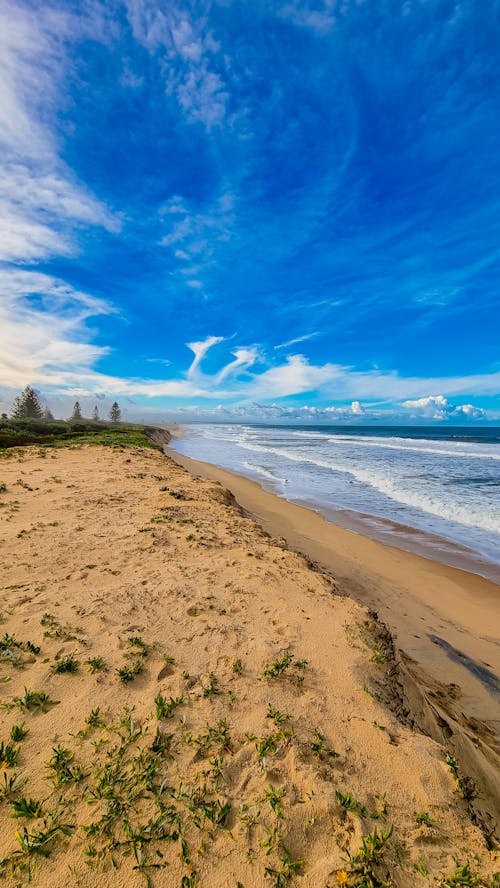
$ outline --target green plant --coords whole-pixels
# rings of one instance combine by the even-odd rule
[[[133,681],[136,676],[142,672],[144,668],[142,660],[136,660],[133,664],[119,668],[116,671],[119,678],[123,683],[127,683]]]
[[[265,793],[264,799],[268,801],[271,809],[278,818],[283,817],[284,811],[282,803],[282,799],[284,795],[284,789],[277,789],[270,785]]]
[[[427,878],[429,875],[429,871],[426,863],[423,859],[419,859],[419,860],[415,865],[415,867],[416,871],[420,873],[423,877]]]
[[[233,662],[232,669],[233,673],[239,675],[242,673],[243,667],[242,661],[241,659],[237,659]]]
[[[273,661],[264,668],[263,673],[263,677],[269,679],[274,679],[283,675],[287,670],[291,669],[290,673],[293,680],[298,684],[302,684],[304,680],[304,671],[308,664],[308,660],[296,660],[293,654],[288,653],[279,659]]]
[[[20,742],[25,739],[28,733],[28,729],[24,727],[24,722],[17,725],[13,725],[10,732],[10,737],[12,741],[16,742]]]
[[[38,708],[45,712],[50,705],[54,705],[57,701],[53,701],[45,692],[41,692],[29,690],[25,687],[24,694],[20,697],[14,697],[11,702],[2,705],[5,708],[12,708],[16,706],[22,710],[30,710]]]
[[[10,768],[15,767],[20,750],[11,743],[6,744],[2,741],[0,744],[0,767],[5,767]]]
[[[40,646],[38,646],[34,644],[30,641],[29,640],[25,642],[25,646],[28,651],[37,656],[40,652]]]
[[[214,695],[219,695],[220,691],[217,678],[214,673],[209,673],[205,683],[202,680],[202,697],[208,697]]]
[[[263,672],[263,676],[267,678],[276,678],[285,672],[289,667],[293,661],[293,655],[289,654],[285,654],[282,658],[274,661],[264,668]]]
[[[283,846],[283,855],[281,859],[281,867],[278,869],[271,867],[265,867],[266,874],[274,879],[275,888],[282,888],[292,879],[294,874],[298,872],[303,866],[303,859],[293,860],[289,851]]]
[[[188,745],[197,745],[202,750],[207,749],[213,745],[222,751],[231,751],[231,743],[229,731],[229,726],[226,720],[219,719],[214,726],[207,723],[207,731],[198,735],[186,734],[183,741]]]
[[[278,848],[282,840],[282,835],[277,824],[272,829],[263,824],[265,833],[268,834],[266,838],[260,841],[260,846],[266,850],[266,856],[269,856],[272,852]]]
[[[100,672],[104,670],[106,666],[106,661],[100,655],[95,657],[91,657],[85,660],[85,665],[87,665],[91,674]]]
[[[159,694],[154,698],[154,700],[156,707],[156,716],[158,720],[171,718],[176,708],[184,703],[184,695],[174,698],[171,695],[169,701],[165,697]]]
[[[0,652],[1,654],[12,651],[13,649],[21,647],[21,642],[18,641],[15,635],[9,635],[9,633],[5,633],[3,637],[0,640]]]
[[[50,760],[45,764],[56,787],[72,782],[78,782],[86,776],[81,765],[70,765],[74,757],[70,750],[60,746],[53,747],[53,754]]]
[[[52,665],[51,669],[54,673],[59,674],[67,673],[71,674],[75,674],[78,670],[80,663],[72,654],[62,657],[62,658]]]
[[[276,754],[284,744],[294,736],[294,731],[289,728],[282,728],[255,740],[255,746],[258,754],[261,759],[265,759],[268,754]]]
[[[314,754],[319,757],[322,755],[328,755],[332,757],[338,757],[339,755],[333,748],[328,746],[325,741],[325,737],[318,731],[320,730],[315,729],[314,734],[314,739],[311,743],[311,748]]]
[[[96,707],[95,709],[91,710],[90,714],[86,719],[86,725],[90,728],[104,727],[105,723],[102,717],[100,707]]]
[[[15,796],[26,782],[25,778],[23,778],[21,774],[17,773],[9,775],[5,772],[3,774],[3,782],[0,781],[0,801],[13,799]]]
[[[361,888],[389,888],[389,883],[379,878],[374,868],[381,863],[386,849],[387,844],[393,833],[393,825],[381,833],[376,829],[370,834],[362,836],[360,848],[352,855],[347,851],[348,860],[351,865],[351,873],[356,879],[355,884]]]
[[[480,879],[477,873],[473,872],[470,867],[468,860],[465,864],[461,865],[457,863],[454,873],[444,878],[440,883],[443,886],[447,886],[447,888],[455,888],[455,886],[480,886]]]
[[[10,865],[11,870],[15,872],[20,869],[28,869],[29,882],[31,879],[30,858],[35,855],[46,857],[50,856],[54,841],[61,835],[70,835],[75,827],[68,825],[57,824],[48,826],[43,829],[30,832],[25,826],[22,831],[16,832],[15,837],[21,849],[14,852],[6,858],[0,861],[0,869],[5,870],[6,866]]]
[[[429,827],[433,826],[434,822],[428,812],[414,812],[414,816],[417,823],[425,825]]]
[[[457,788],[461,793],[465,799],[470,799],[474,797],[475,793],[475,786],[473,781],[466,777],[462,776],[459,769],[459,765],[455,757],[451,754],[447,754],[445,761],[452,773],[456,781]]]
[[[156,755],[162,755],[167,752],[169,752],[171,748],[173,735],[162,733],[158,727],[151,745],[151,751]]]
[[[288,714],[280,712],[279,710],[273,707],[271,703],[269,703],[266,715],[267,718],[271,718],[274,722],[276,726],[287,722],[291,720],[291,716]]]
[[[366,813],[366,808],[358,800],[355,795],[347,791],[342,793],[336,789],[336,797],[339,804],[345,810],[357,815],[358,816],[364,816]]]
[[[146,657],[150,654],[151,646],[144,642],[143,639],[138,636],[132,636],[127,639],[127,644],[131,647],[139,651],[139,656]]]
[[[17,818],[37,818],[43,815],[43,803],[30,798],[23,797],[17,800],[16,800],[11,803],[12,811],[12,817]]]

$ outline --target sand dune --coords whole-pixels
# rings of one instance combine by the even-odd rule
[[[213,481],[196,478],[157,451],[79,446],[69,449],[12,451],[0,463],[0,497],[3,641],[0,647],[1,742],[4,765],[0,789],[0,855],[6,884],[25,884],[30,876],[40,885],[115,886],[206,886],[226,888],[296,884],[308,888],[349,885],[493,884],[490,880],[498,865],[479,827],[471,822],[460,766],[442,745],[403,724],[382,700],[395,672],[390,641],[366,609],[344,595],[335,581],[245,516],[225,489]],[[480,882],[445,881],[468,865]],[[12,728],[24,722],[25,738],[9,742]]]

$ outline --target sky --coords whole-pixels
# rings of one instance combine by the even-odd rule
[[[126,418],[342,422],[480,422],[500,420],[500,2],[496,0],[192,0],[84,0],[59,2],[0,0],[0,408],[8,411],[14,395],[27,384],[35,386],[57,415],[65,416],[76,398],[86,410],[118,400]]]

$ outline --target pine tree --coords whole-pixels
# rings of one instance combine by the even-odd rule
[[[48,421],[53,421],[54,417],[48,406],[46,406],[43,412],[42,419]]]
[[[92,412],[92,417],[93,421],[98,421],[100,420],[99,413],[97,405],[95,405]]]
[[[71,421],[76,420],[80,420],[82,419],[82,415],[80,405],[78,401],[77,400],[74,405],[71,417]]]
[[[121,420],[121,411],[119,406],[116,400],[112,405],[109,414],[109,418],[111,422],[115,423],[119,423]]]
[[[43,411],[37,392],[32,387],[27,385],[21,394],[14,399],[11,415],[12,419],[42,419]]]

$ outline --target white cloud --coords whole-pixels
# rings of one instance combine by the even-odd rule
[[[0,259],[4,261],[27,262],[56,255],[67,255],[76,249],[76,231],[80,225],[100,225],[112,231],[118,230],[121,221],[76,181],[58,155],[58,146],[51,127],[56,116],[60,99],[59,92],[68,64],[68,44],[74,37],[75,23],[70,15],[40,6],[35,16],[28,8],[6,2],[0,8],[0,220]]]
[[[243,370],[251,366],[258,360],[259,354],[258,350],[254,347],[249,348],[238,348],[233,350],[232,353],[234,360],[229,363],[217,374],[216,381],[219,384],[227,377]]]
[[[306,358],[300,355],[288,356],[285,363],[268,369],[254,379],[249,385],[250,395],[254,397],[281,397],[313,391],[332,382],[342,374],[342,368],[331,364],[320,366],[311,365]]]
[[[286,341],[282,343],[275,346],[274,347],[275,350],[283,349],[300,343],[309,340],[318,336],[320,334],[317,332],[313,332]]]
[[[475,420],[487,417],[486,411],[470,404],[454,405],[449,402],[447,398],[442,395],[421,397],[415,400],[408,400],[404,402],[402,406],[407,409],[413,411],[414,415],[435,420],[462,419],[470,419]]]
[[[205,340],[186,343],[187,347],[194,353],[195,357],[187,372],[188,377],[192,377],[195,373],[199,365],[205,356],[209,349],[223,341],[223,337],[212,336],[208,336]]]
[[[321,34],[327,34],[335,27],[336,19],[332,10],[335,4],[327,0],[322,4],[324,9],[319,8],[311,9],[301,0],[299,2],[295,1],[287,4],[280,10],[280,16],[290,22],[299,27],[309,28]]]
[[[52,382],[64,385],[68,374],[74,375],[93,366],[98,359],[109,352],[109,348],[92,344],[86,341],[85,321],[91,316],[110,313],[114,310],[108,304],[91,296],[74,290],[60,280],[38,273],[19,270],[0,269],[0,290],[2,297],[0,301],[0,382],[7,386],[23,386],[28,381],[35,383]],[[30,299],[34,294],[38,297],[36,305]]]
[[[181,8],[170,2],[161,8],[155,0],[126,0],[128,18],[135,39],[157,57],[164,77],[166,94],[175,97],[188,121],[202,123],[208,131],[223,122],[229,97],[220,67],[224,60],[219,53],[219,45],[207,27],[207,21],[204,17],[196,18],[185,8]]]
[[[0,384],[12,390],[21,388],[29,382],[43,389],[75,396],[104,392],[131,397],[222,400],[226,404],[237,401],[243,405],[258,401],[267,411],[269,403],[274,411],[283,409],[275,402],[285,398],[312,393],[329,407],[303,407],[298,415],[336,418],[368,418],[375,415],[369,403],[363,408],[361,401],[375,400],[393,404],[407,396],[401,408],[415,418],[462,420],[487,418],[483,410],[468,403],[453,404],[447,397],[457,392],[498,392],[500,373],[432,380],[399,377],[397,373],[385,373],[381,371],[359,372],[349,367],[330,363],[313,365],[303,355],[292,355],[282,362],[264,369],[256,368],[257,363],[264,363],[266,357],[258,346],[240,346],[231,350],[232,359],[220,361],[218,370],[209,374],[202,372],[201,365],[209,350],[224,342],[224,337],[214,335],[186,344],[195,357],[187,370],[169,378],[155,379],[144,377],[119,378],[99,371],[98,366],[110,351],[106,345],[96,344],[86,322],[92,317],[111,314],[114,310],[108,302],[76,290],[57,278],[25,269],[0,268]],[[438,386],[445,395],[419,397],[423,387]],[[292,416],[291,408],[283,406],[284,415]],[[346,401],[351,401],[349,406],[335,406]]]
[[[167,230],[159,240],[159,246],[173,249],[173,255],[178,261],[178,265],[172,273],[182,280],[183,284],[195,290],[202,290],[204,286],[203,272],[211,267],[215,251],[220,243],[226,243],[230,238],[235,222],[234,204],[236,199],[231,191],[223,190],[205,212],[201,213],[188,206],[178,197],[174,197],[160,208],[159,215]]]

